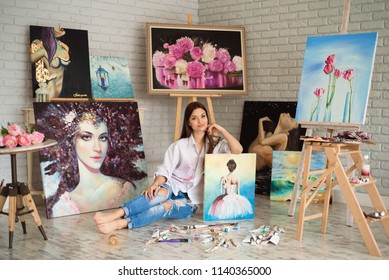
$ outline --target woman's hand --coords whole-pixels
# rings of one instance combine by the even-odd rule
[[[147,189],[142,192],[142,194],[143,194],[145,198],[150,198],[148,199],[153,200],[155,196],[156,196],[159,189],[159,187],[160,186],[152,184],[154,185],[149,186]]]
[[[207,133],[211,135],[212,133],[213,135],[214,130],[217,132],[221,132],[223,135],[224,128],[217,124],[210,124],[209,126],[208,124]]]

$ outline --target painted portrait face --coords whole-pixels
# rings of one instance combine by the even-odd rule
[[[107,125],[103,122],[93,123],[89,121],[81,121],[79,124],[79,129],[76,136],[75,148],[78,159],[82,163],[87,167],[91,169],[100,169],[101,166],[106,156],[108,148],[108,132]]]
[[[207,129],[208,125],[208,118],[206,113],[205,110],[201,109],[202,108],[198,108],[194,110],[193,111],[189,119],[189,126],[192,127],[193,131],[204,131]]]

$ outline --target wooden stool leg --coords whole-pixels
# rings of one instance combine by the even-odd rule
[[[9,229],[9,248],[12,248],[13,242],[13,235],[15,226],[16,212],[16,202],[17,192],[17,188],[15,188],[11,187],[9,190],[9,211],[8,215]]]
[[[2,212],[4,205],[9,194],[9,190],[7,186],[6,188],[5,186],[1,189],[0,196],[0,213]]]
[[[22,196],[19,193],[17,196],[17,202],[16,200],[17,206],[17,215],[19,218],[20,219],[23,231],[23,234],[25,234],[27,233],[26,228],[26,226],[24,214],[19,215],[21,211],[25,208],[23,202]]]
[[[22,197],[24,197],[26,205],[31,212],[31,214],[42,235],[44,238],[44,240],[47,240],[47,237],[42,225],[40,217],[32,197],[31,194],[26,194]]]

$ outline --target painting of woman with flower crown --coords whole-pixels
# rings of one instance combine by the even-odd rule
[[[356,124],[364,124],[373,69],[378,34],[375,31],[370,33],[350,34],[345,34],[330,36],[322,36],[308,37],[307,39],[296,114],[296,121],[301,122],[314,122],[333,123]]]
[[[46,210],[48,218],[58,217],[114,208],[118,207],[124,202],[140,194],[148,185],[145,160],[139,117],[136,102],[34,102],[34,110],[37,130],[45,134],[46,138],[55,139],[59,144],[55,146],[40,150],[40,162],[42,174],[43,187],[46,199]]]
[[[186,25],[175,25],[147,23],[147,62],[148,90],[150,94],[190,93],[207,94],[211,91],[218,94],[247,94],[247,81],[245,55],[244,27],[217,27]]]

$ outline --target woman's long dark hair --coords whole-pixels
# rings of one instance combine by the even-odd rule
[[[208,125],[209,123],[209,116],[208,112],[206,108],[202,103],[196,101],[188,104],[185,110],[183,123],[181,135],[180,139],[182,138],[186,138],[190,137],[193,131],[192,127],[190,126],[189,125],[189,120],[194,110],[199,108],[204,110],[207,116],[208,120]],[[221,137],[210,135],[207,132],[203,140],[205,144],[206,138],[208,138],[210,144],[207,152],[208,154],[212,153],[215,147],[219,142],[221,139]]]

